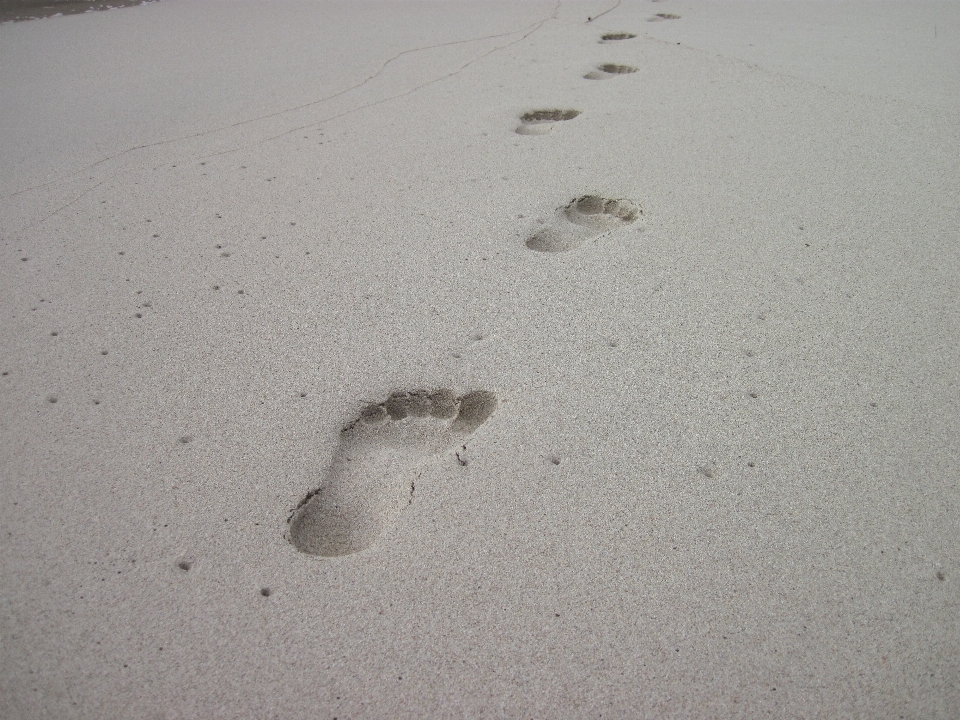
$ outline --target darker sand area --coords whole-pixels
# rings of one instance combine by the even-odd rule
[[[0,25],[0,716],[5,720],[160,718],[956,718],[960,712],[960,400],[960,79],[960,18],[955,2],[396,2],[163,0],[146,6]]]

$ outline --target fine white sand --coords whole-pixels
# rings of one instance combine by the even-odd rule
[[[357,2],[164,0],[147,6],[0,25],[0,717],[11,720],[145,718],[693,717],[956,718],[960,711],[960,7],[950,2]],[[288,521],[304,500],[297,531],[309,537],[292,545]],[[346,536],[324,537],[342,510]],[[609,31],[638,37],[600,43]]]

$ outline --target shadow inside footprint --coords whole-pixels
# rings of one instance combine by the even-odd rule
[[[638,72],[638,68],[631,66],[608,63],[600,66],[586,74],[583,77],[587,79],[598,80],[608,79],[620,75],[629,74]]]
[[[624,32],[612,32],[603,34],[599,42],[603,43],[620,41],[637,37],[635,34]]]
[[[516,130],[516,134],[527,135],[543,135],[549,133],[556,122],[567,121],[577,117],[581,113],[577,110],[570,110],[551,109],[547,110],[537,110],[525,113],[520,116],[521,124]]]
[[[393,392],[384,402],[367,405],[357,419],[344,427],[329,471],[321,486],[307,495],[293,513],[289,529],[289,541],[303,553],[331,557],[355,553],[370,546],[393,525],[398,515],[410,501],[414,482],[420,471],[443,454],[460,444],[490,417],[498,405],[496,395],[486,391],[474,391],[458,397],[450,390],[443,389],[431,392],[423,390]]]
[[[553,225],[538,232],[526,241],[526,245],[529,249],[541,252],[563,252],[577,248],[586,241],[606,233],[634,223],[642,216],[642,211],[636,202],[626,199],[610,199],[595,195],[585,195],[572,201],[564,207],[559,209],[557,221]]]

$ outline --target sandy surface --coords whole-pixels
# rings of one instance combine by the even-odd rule
[[[2,25],[0,40],[0,718],[696,717],[957,718],[960,706],[960,14],[955,3],[447,2],[160,2],[141,7]],[[305,554],[291,545],[288,518],[309,493],[325,485],[365,503],[378,473],[404,491],[367,548],[334,558]],[[394,391],[448,388],[462,415],[388,420],[340,433]],[[585,195],[635,202],[643,211],[584,218],[572,201]],[[461,405],[477,391],[497,397],[495,413],[467,423]],[[519,116],[548,109],[581,111],[547,128]],[[527,242],[562,237],[565,252],[536,252]],[[638,37],[599,43],[614,30]],[[327,532],[323,515],[303,532]],[[603,64],[638,70],[603,74]]]

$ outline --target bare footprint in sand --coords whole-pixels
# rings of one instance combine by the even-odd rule
[[[635,38],[638,37],[634,34],[625,32],[612,32],[603,34],[599,42],[603,44]]]
[[[632,224],[642,217],[642,210],[634,201],[626,199],[610,199],[595,195],[585,195],[572,201],[557,211],[557,221],[551,226],[543,229],[532,236],[526,241],[526,246],[532,250],[543,252],[563,252],[577,248],[588,240]]]
[[[638,72],[638,68],[631,66],[608,63],[599,66],[583,76],[585,79],[598,80],[602,80],[612,78],[621,75],[629,74]]]
[[[648,22],[658,22],[666,20],[670,20],[681,19],[681,16],[675,14],[667,13],[659,13],[647,19]]]
[[[527,135],[543,135],[552,131],[555,123],[574,119],[581,113],[577,110],[548,109],[531,111],[520,116],[521,124],[516,130],[516,134]]]
[[[358,418],[344,428],[330,469],[321,487],[307,495],[294,512],[289,526],[289,540],[300,552],[329,557],[351,554],[369,547],[394,524],[398,515],[411,501],[414,482],[422,470],[469,437],[497,408],[497,397],[489,391],[474,391],[458,397],[450,390],[431,391],[393,392],[384,402],[367,405]]]

